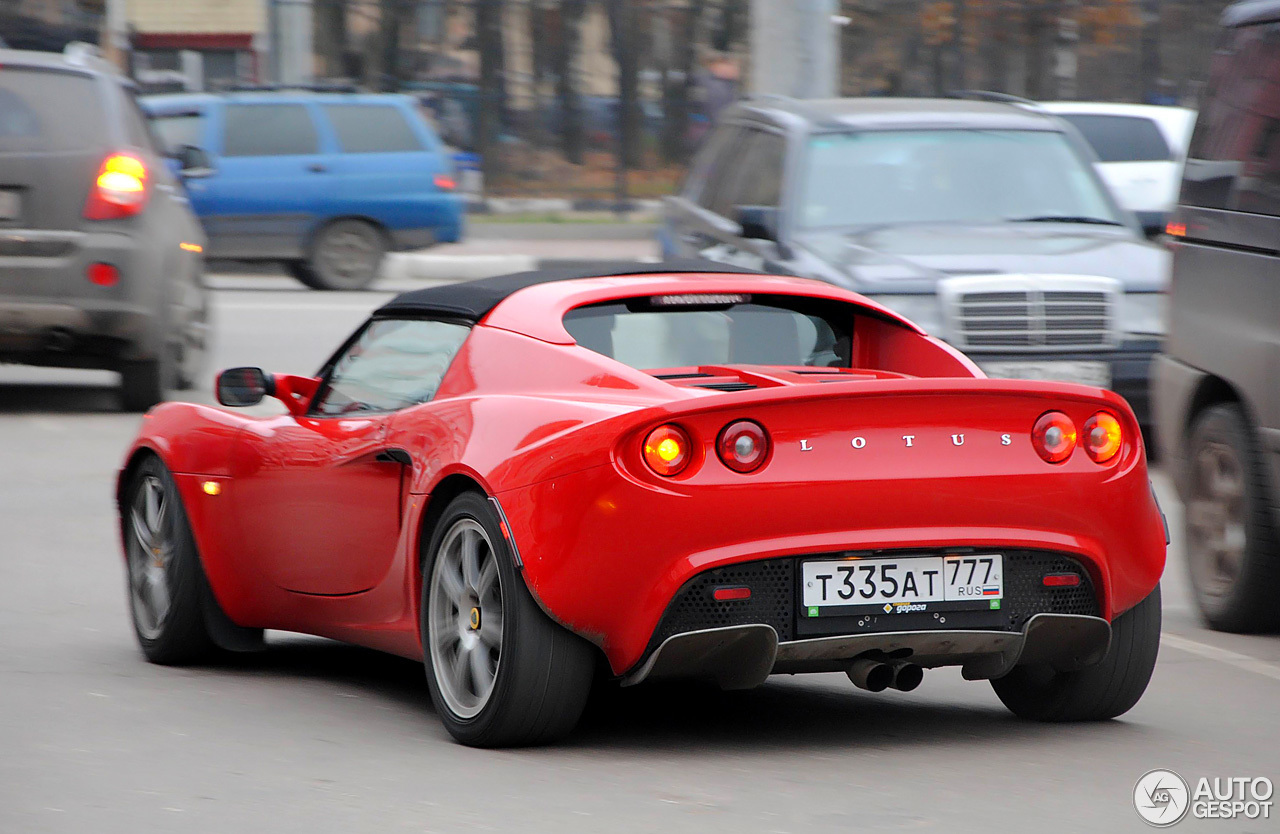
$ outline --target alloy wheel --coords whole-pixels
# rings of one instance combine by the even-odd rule
[[[130,524],[128,558],[130,596],[135,619],[140,635],[146,640],[154,640],[160,635],[172,606],[168,573],[173,557],[172,512],[166,488],[159,478],[148,474],[141,482],[135,494],[128,516]]]
[[[1230,445],[1211,440],[1194,450],[1192,492],[1185,509],[1189,542],[1187,550],[1192,571],[1202,592],[1209,597],[1222,598],[1230,594],[1244,567],[1247,544],[1247,507],[1244,463]]]
[[[491,697],[501,660],[504,615],[502,585],[494,548],[483,527],[475,519],[463,518],[453,524],[441,541],[431,573],[428,609],[428,640],[432,667],[441,695],[451,711],[461,719],[470,719],[479,714]]]

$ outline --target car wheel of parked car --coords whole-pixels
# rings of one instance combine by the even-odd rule
[[[200,602],[200,594],[204,577],[188,520],[172,476],[159,459],[152,457],[141,464],[127,485],[121,509],[127,564],[128,587],[132,620],[143,652],[149,661],[160,664],[177,665],[195,661],[208,654],[214,646],[206,627]]]
[[[1193,423],[1188,451],[1188,494],[1184,512],[1188,563],[1196,601],[1212,628],[1228,631],[1262,631],[1280,626],[1280,610],[1274,601],[1280,590],[1280,552],[1268,502],[1263,461],[1243,411],[1236,404],[1219,404],[1204,410]]]
[[[1113,621],[1111,641],[1107,654],[1098,664],[1074,671],[1059,672],[1046,664],[1018,666],[1005,676],[991,681],[999,699],[1018,717],[1047,722],[1094,721],[1115,718],[1132,708],[1142,696],[1153,672],[1158,652],[1161,628],[1161,598],[1158,586],[1148,597]]]
[[[370,223],[352,219],[333,221],[320,230],[313,243],[307,266],[313,283],[295,273],[307,285],[317,289],[332,290],[362,290],[375,280],[386,251],[386,243],[381,231]]]
[[[121,378],[120,389],[123,410],[131,412],[142,412],[163,401],[168,390],[175,388],[177,384],[174,360],[169,349],[162,349],[160,357],[150,360],[125,362],[118,368]]]
[[[432,537],[423,567],[421,627],[428,684],[436,710],[449,733],[461,743],[482,747],[529,745],[553,741],[571,731],[580,717],[590,690],[594,666],[593,648],[585,641],[550,620],[536,604],[519,575],[495,514],[485,497],[467,492],[449,503]]]

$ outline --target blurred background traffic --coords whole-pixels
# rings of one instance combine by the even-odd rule
[[[345,291],[472,278],[557,262],[690,256],[829,281],[871,296],[969,354],[990,376],[1078,382],[1116,390],[1132,404],[1154,458],[1158,450],[1185,501],[1199,605],[1219,628],[1252,629],[1277,625],[1273,479],[1280,480],[1280,403],[1277,399],[1276,178],[1280,169],[1280,5],[1140,0],[230,0],[213,3],[144,0],[21,1],[0,9],[0,362],[116,372],[123,408],[140,411],[180,390],[204,388],[218,329],[210,313],[214,292],[266,272],[316,290]]]
[[[204,809],[192,830],[280,819],[280,831],[416,823],[424,812],[442,831],[474,825],[599,831],[599,824],[737,831],[776,816],[780,830],[914,827],[989,831],[991,805],[1048,830],[1136,826],[1129,785],[1154,766],[1252,777],[1275,767],[1277,641],[1229,632],[1275,631],[1280,618],[1280,94],[1280,0],[701,0],[0,0],[0,543],[0,585],[15,590],[0,609],[1,749],[20,751],[0,761],[0,828],[7,830],[169,830],[175,811]],[[1118,390],[1139,415],[1170,534],[1161,658],[1150,693],[1120,728],[1012,730],[957,678],[887,707],[817,682],[773,682],[758,693],[644,695],[588,716],[584,750],[549,751],[534,769],[521,757],[476,763],[421,728],[421,669],[334,645],[281,640],[266,654],[204,681],[191,702],[137,657],[119,592],[111,482],[139,413],[167,397],[211,402],[212,370],[241,364],[310,375],[343,336],[395,291],[545,266],[692,256],[828,281],[869,295],[964,351],[991,376],[1067,380]],[[345,701],[315,705],[312,679],[340,681]],[[770,687],[796,689],[807,701],[794,710]],[[823,765],[796,770],[796,747]],[[946,802],[919,802],[922,784]]]

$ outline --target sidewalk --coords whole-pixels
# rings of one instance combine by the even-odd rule
[[[473,223],[468,226],[467,240],[456,244],[443,244],[429,249],[388,255],[383,270],[384,279],[471,280],[488,276],[582,262],[655,260],[659,255],[654,226],[643,224],[585,223],[525,223],[521,224]]]

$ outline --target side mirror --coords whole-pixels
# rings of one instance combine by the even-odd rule
[[[238,367],[222,371],[217,377],[215,387],[216,398],[221,405],[235,407],[245,407],[259,404],[267,396],[275,395],[275,382],[273,377],[267,375],[262,369],[255,367]]]
[[[210,176],[214,171],[211,159],[206,151],[198,147],[190,145],[182,145],[175,149],[173,156],[178,163],[180,175],[185,178],[197,178]]]
[[[777,241],[778,237],[777,223],[778,219],[778,211],[776,207],[743,205],[735,207],[735,219],[741,227],[741,236],[746,239],[754,239],[772,241]]]

